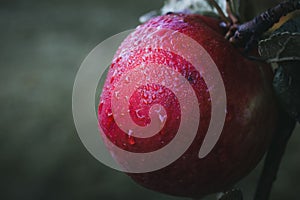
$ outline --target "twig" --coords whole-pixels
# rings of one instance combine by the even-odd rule
[[[282,2],[276,6],[267,10],[256,17],[252,20],[243,24],[239,25],[233,36],[230,37],[230,42],[237,44],[242,47],[245,47],[245,50],[248,50],[255,43],[256,43],[260,36],[270,28],[276,23],[277,23],[282,16],[284,16],[289,13],[298,9],[300,9],[300,1],[296,0],[288,0]]]
[[[237,17],[236,17],[233,10],[232,9],[232,4],[233,6],[232,0],[226,0],[226,9],[227,15],[228,15],[231,22],[230,24],[227,24],[228,31],[227,32],[225,35],[225,39],[229,40],[231,36],[237,31],[239,24],[238,25],[239,21]]]
[[[271,145],[269,149],[267,154],[262,172],[257,186],[255,195],[254,200],[268,200],[270,195],[273,183],[276,179],[277,172],[278,170],[283,156],[289,139],[294,129],[295,125],[295,120],[290,117],[285,111],[280,111],[279,116],[279,125],[272,140]]]
[[[225,22],[227,23],[225,24],[230,24],[230,21],[225,15],[221,8],[215,0],[206,0],[209,1],[214,8],[216,8],[217,11],[220,16],[221,20]]]
[[[230,19],[232,24],[237,24],[239,20],[238,19],[235,15],[233,11],[232,5],[233,6],[232,0],[226,0],[226,11],[228,15],[228,16]]]

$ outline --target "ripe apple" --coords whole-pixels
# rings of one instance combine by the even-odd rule
[[[253,169],[263,156],[269,144],[276,121],[276,115],[277,111],[272,89],[272,71],[269,65],[259,62],[250,60],[242,55],[240,51],[224,39],[224,31],[219,25],[219,20],[195,14],[180,14],[170,13],[152,19],[141,25],[127,38],[123,42],[116,54],[110,67],[102,92],[98,109],[98,115],[99,123],[104,133],[103,137],[107,137],[113,144],[127,151],[138,153],[153,152],[167,145],[175,136],[180,123],[192,121],[188,116],[181,116],[181,107],[175,94],[168,88],[156,83],[139,86],[130,97],[118,97],[118,91],[114,90],[123,75],[141,65],[149,65],[151,70],[151,63],[165,65],[179,73],[187,80],[192,87],[197,97],[201,114],[198,131],[194,140],[187,150],[175,161],[162,169],[145,173],[128,173],[136,182],[148,188],[161,192],[173,195],[198,198],[211,193],[223,191],[229,188]],[[154,43],[161,43],[169,37],[165,35],[158,42],[149,32],[149,28],[156,29],[168,29],[185,34],[202,46],[214,61],[222,77],[225,86],[226,96],[226,115],[224,127],[218,141],[210,153],[202,159],[198,157],[199,150],[202,144],[210,122],[211,112],[210,90],[201,75],[192,64],[180,56],[168,51],[168,49],[135,48],[146,39],[152,38]],[[147,126],[151,121],[149,114],[150,109],[153,105],[160,104],[165,110],[164,126],[156,135],[144,138],[132,136],[131,133],[125,133],[116,123],[112,110],[112,101],[114,97],[125,98],[129,101],[128,111],[133,122],[140,126]],[[114,154],[114,158],[120,162],[127,159]],[[128,90],[125,84],[122,90]],[[203,66],[205,70],[211,66]],[[138,76],[134,81],[140,81]]]

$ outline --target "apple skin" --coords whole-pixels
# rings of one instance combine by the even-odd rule
[[[166,110],[168,117],[165,125],[159,133],[149,138],[137,138],[127,135],[117,126],[111,113],[111,104],[112,92],[116,84],[124,73],[143,63],[158,63],[166,65],[181,73],[191,84],[198,98],[201,117],[197,134],[192,144],[180,158],[168,166],[156,171],[145,173],[128,173],[136,182],[147,188],[172,195],[196,198],[200,198],[208,194],[223,191],[231,187],[238,181],[249,173],[260,161],[268,146],[275,127],[277,116],[277,108],[272,87],[272,80],[273,74],[270,66],[263,63],[250,60],[241,55],[240,51],[224,39],[224,30],[220,28],[218,20],[200,15],[178,14],[173,13],[154,18],[137,28],[132,36],[125,39],[116,54],[110,67],[103,89],[98,110],[99,123],[106,137],[117,146],[128,151],[141,153],[154,151],[162,147],[172,140],[178,128],[180,120],[189,120],[188,117],[183,118],[180,114],[180,107],[172,91],[159,85],[147,85],[136,90],[129,100],[130,104],[129,110],[132,120],[143,127],[148,124],[150,119],[148,115],[149,109],[153,104],[162,104]],[[227,112],[224,127],[218,142],[207,156],[201,159],[198,158],[198,153],[209,125],[211,113],[211,103],[209,99],[209,91],[203,79],[192,65],[179,56],[165,51],[152,49],[133,51],[130,47],[135,42],[148,36],[147,27],[171,29],[187,35],[197,41],[209,54],[217,65],[224,82],[227,98]],[[141,114],[145,117],[140,118]]]

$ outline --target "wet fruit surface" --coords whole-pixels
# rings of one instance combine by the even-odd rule
[[[189,115],[181,115],[182,107],[173,91],[159,84],[149,84],[136,88],[131,96],[119,97],[120,91],[114,90],[124,74],[142,65],[149,66],[153,63],[167,66],[182,75],[189,83],[197,96],[201,117],[196,137],[192,144],[182,156],[170,165],[162,169],[147,173],[133,173],[129,174],[134,180],[145,187],[169,194],[190,197],[200,197],[207,194],[224,190],[243,177],[253,169],[264,154],[274,128],[276,113],[271,84],[272,76],[271,69],[267,66],[247,59],[223,37],[223,31],[219,26],[219,21],[198,15],[170,14],[155,18],[140,26],[123,42],[115,56],[107,76],[100,100],[98,111],[99,123],[107,138],[118,147],[131,152],[144,153],[155,151],[165,146],[175,137],[180,123],[190,121]],[[168,41],[169,35],[162,34],[159,40],[151,40],[159,48],[155,49],[145,46],[139,48],[140,42],[153,39],[148,29],[169,29],[183,33],[199,43],[212,58],[221,74],[225,87],[227,99],[226,119],[221,136],[215,147],[206,157],[199,159],[198,154],[209,125],[211,116],[211,108],[210,89],[206,84],[203,78],[193,65],[180,56],[164,48],[160,48],[164,41]],[[166,111],[157,110],[162,126],[158,133],[148,138],[133,137],[130,129],[127,133],[122,131],[115,121],[112,111],[112,98],[126,98],[129,103],[128,111],[133,122],[141,126],[146,126],[150,123],[149,112],[154,105],[160,104]],[[192,114],[193,110],[188,110],[189,102],[185,103],[188,111]],[[116,160],[121,161],[126,158],[120,158],[115,154]],[[125,78],[125,82],[139,81]]]

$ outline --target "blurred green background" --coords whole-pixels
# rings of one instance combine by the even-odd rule
[[[77,70],[85,57],[96,45],[110,36],[138,25],[138,17],[151,10],[159,8],[163,5],[163,1],[136,0],[101,0],[95,1],[73,0],[58,0],[48,1],[34,0],[20,1],[0,1],[0,127],[0,199],[49,200],[71,199],[76,200],[84,199],[89,200],[99,199],[117,200],[121,199],[166,200],[184,199],[161,194],[143,188],[135,183],[128,177],[122,173],[103,166],[88,153],[80,141],[75,129],[72,116],[71,103],[72,87]],[[281,167],[272,195],[272,199],[277,200],[285,199],[294,200],[299,199],[298,191],[300,187],[300,163],[299,159],[300,143],[300,130],[299,125],[291,140]],[[260,171],[261,163],[252,173],[238,184],[242,188],[247,200],[251,197]],[[215,199],[214,195],[206,199]]]

